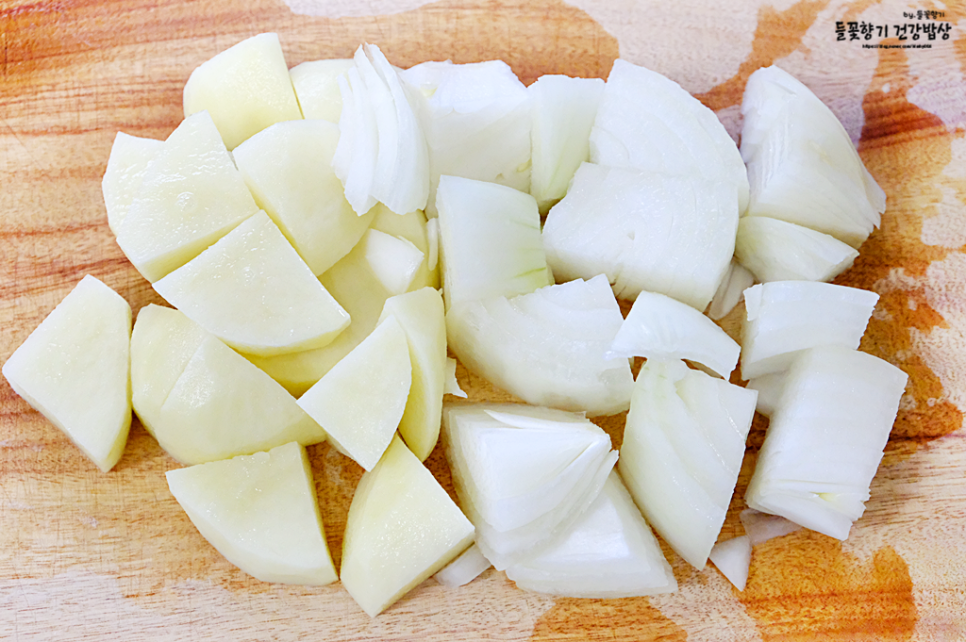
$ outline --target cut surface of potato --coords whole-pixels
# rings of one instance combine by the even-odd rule
[[[232,564],[262,581],[306,585],[326,585],[338,579],[327,545],[310,465],[304,448],[296,443],[289,443],[266,452],[174,470],[166,472],[169,489],[202,535]]]
[[[358,217],[344,197],[342,185],[332,170],[331,163],[339,136],[338,126],[321,120],[299,120],[277,123],[256,134],[233,150],[234,159],[257,204],[269,215],[316,276],[328,269],[352,249],[366,231],[373,218],[372,213]]]
[[[272,355],[320,347],[328,344],[349,325],[349,315],[327,291],[265,213],[261,212],[234,230],[195,259],[154,284],[155,290],[169,302],[207,330],[238,350],[253,354]]]
[[[132,309],[123,298],[93,276],[84,277],[27,338],[3,365],[2,372],[14,391],[62,431],[104,472],[109,471],[120,458],[125,446],[131,421],[130,350]]]
[[[324,429],[335,447],[367,470],[372,470],[390,443],[402,417],[410,391],[411,381],[410,351],[405,332],[395,318],[388,318],[328,372],[298,400],[298,405]]]
[[[295,399],[267,375],[177,310],[151,305],[139,314],[132,342],[132,383],[135,409],[142,422],[170,455],[184,464],[198,464],[266,450],[293,441],[308,445],[325,441],[326,433],[296,405]]]
[[[475,529],[445,491],[400,439],[396,436],[375,469],[364,474],[356,490],[349,511],[343,543],[341,578],[344,587],[367,614],[374,617],[456,557],[472,543]]]
[[[341,93],[337,79],[345,74],[354,64],[353,59],[330,59],[304,62],[292,68],[289,73],[304,119],[319,119],[338,124],[342,108]]]
[[[146,170],[163,145],[163,141],[132,136],[119,131],[115,138],[102,182],[102,190],[106,207],[109,227],[116,236],[140,187]]]
[[[277,122],[302,119],[301,113],[278,36],[274,33],[262,33],[241,42],[211,58],[193,71],[184,88],[183,104],[185,117],[204,110],[209,112],[229,151],[259,131]]]
[[[435,446],[439,435],[447,362],[445,319],[441,295],[434,288],[426,287],[416,291],[392,297],[386,301],[379,322],[390,316],[394,317],[405,332],[409,346],[412,369],[412,384],[399,427],[400,434],[407,445],[421,461],[425,461]]]
[[[208,112],[200,112],[184,120],[164,142],[144,176],[134,199],[117,232],[117,242],[131,262],[148,281],[153,282],[186,263],[259,210],[225,147]]]

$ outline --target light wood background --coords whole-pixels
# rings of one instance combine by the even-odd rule
[[[73,0],[0,0],[0,360],[5,360],[77,281],[90,272],[120,292],[136,309],[160,300],[123,257],[107,227],[99,184],[116,130],[164,139],[181,119],[181,89],[193,67],[239,40],[263,31],[278,31],[290,65],[322,57],[348,57],[363,40],[377,43],[396,66],[447,58],[459,63],[502,57],[528,84],[546,72],[605,77],[618,54],[667,74],[716,110],[731,132],[738,132],[740,95],[750,72],[776,61],[812,87],[839,115],[889,199],[888,212],[841,283],[877,290],[882,296],[863,348],[906,369],[912,379],[865,514],[845,543],[804,531],[756,547],[747,590],[738,593],[710,566],[700,574],[670,555],[682,591],[672,596],[604,601],[560,599],[525,593],[495,571],[456,591],[428,581],[374,621],[365,616],[339,585],[315,589],[262,584],[226,563],[197,533],[168,492],[162,472],[177,466],[137,424],[117,469],[102,475],[54,428],[0,382],[0,638],[7,640],[715,640],[966,640],[966,441],[962,428],[966,394],[966,140],[966,13],[961,2],[852,0],[747,1],[723,7],[711,0],[640,4],[599,0],[368,1],[274,0],[117,1]],[[905,24],[904,11],[943,9],[952,34],[929,49],[865,49],[860,42],[836,42],[835,21]],[[324,445],[310,449],[330,546],[338,563],[346,511],[362,470]],[[764,429],[757,423],[722,538],[741,534],[737,513]],[[475,399],[506,398],[461,368],[459,378]],[[427,463],[445,487],[452,485],[439,449]],[[619,444],[622,416],[602,422]],[[725,321],[732,330],[739,324],[740,309]]]

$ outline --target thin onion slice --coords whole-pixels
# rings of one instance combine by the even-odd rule
[[[750,508],[742,511],[739,517],[752,547],[774,538],[780,537],[801,530],[801,526],[781,516],[767,514]]]
[[[734,252],[737,259],[742,265],[752,272],[759,282],[794,280],[817,281],[829,281],[850,267],[858,254],[856,250],[831,236],[791,223],[761,216],[743,217],[738,225]]]
[[[450,347],[461,362],[470,370],[528,403],[575,411],[585,411],[591,416],[614,414],[627,410],[634,381],[627,360],[609,360],[604,357],[623,321],[619,306],[604,276],[599,276],[585,282],[581,280],[545,287],[531,293],[511,298],[497,297],[455,305],[447,314],[447,335]]]
[[[722,280],[715,294],[707,311],[708,316],[713,320],[717,321],[728,315],[744,298],[744,291],[754,284],[755,278],[749,270],[732,258],[730,266]]]
[[[641,292],[631,308],[615,338],[608,356],[683,359],[698,362],[722,377],[727,379],[736,366],[741,347],[710,319],[693,308],[667,296],[649,292]]]
[[[616,472],[612,471],[602,492],[572,528],[550,545],[535,555],[506,569],[507,576],[523,589],[563,596],[585,598],[611,598],[643,596],[677,591],[677,583],[655,537],[641,515]]]
[[[741,592],[745,589],[748,577],[750,566],[752,546],[748,535],[737,537],[715,545],[710,552],[709,559],[728,580]]]
[[[484,556],[479,547],[474,543],[465,551],[448,565],[436,573],[434,579],[441,584],[450,588],[457,588],[466,584],[475,579],[492,566],[488,559]]]

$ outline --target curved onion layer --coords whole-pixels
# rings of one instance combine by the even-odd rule
[[[614,64],[607,80],[590,139],[591,162],[606,166],[634,168],[642,171],[701,176],[708,181],[726,183],[737,195],[737,210],[743,213],[748,203],[749,187],[745,167],[737,147],[714,113],[673,81],[658,73],[619,59]]]
[[[682,361],[649,359],[638,374],[624,435],[619,470],[646,519],[679,555],[698,569],[703,568],[720,531],[740,470],[746,439],[754,413],[756,393],[688,368]]]
[[[468,398],[467,393],[461,389],[456,375],[457,361],[447,356],[445,369],[444,388],[444,393],[462,398]]]
[[[773,414],[746,496],[748,506],[764,512],[780,515],[803,526],[841,540],[847,539],[851,524],[862,515],[869,490],[898,410],[898,405],[908,377],[903,371],[877,357],[838,346],[822,346],[803,351],[790,366],[779,403]]]
[[[715,294],[707,311],[708,316],[715,321],[722,319],[743,300],[744,291],[753,285],[755,279],[754,275],[737,261],[733,259]]]
[[[599,276],[587,281],[579,280],[547,287],[514,298],[498,297],[455,305],[447,314],[447,334],[449,346],[460,361],[470,370],[528,403],[573,411],[585,411],[591,416],[614,414],[624,411],[629,407],[633,379],[628,360],[604,358],[623,321],[620,309],[605,277]]]
[[[342,109],[338,125],[342,133],[332,161],[334,171],[345,187],[345,196],[357,214],[366,214],[377,201],[384,203],[394,213],[403,214],[426,207],[429,190],[429,162],[427,145],[418,119],[395,69],[391,66],[377,46],[366,44],[359,47],[354,56],[355,65],[337,79],[342,97]]]
[[[743,380],[785,370],[801,350],[822,345],[836,345],[856,350],[879,297],[875,292],[833,284],[798,281],[786,281],[756,285],[745,291],[746,312],[747,317],[743,327],[741,371]]]
[[[477,545],[473,544],[457,558],[433,576],[439,583],[450,588],[455,588],[465,585],[480,575],[492,566]]]
[[[664,295],[648,292],[641,292],[620,328],[611,347],[610,355],[627,358],[632,357],[686,359],[700,363],[726,379],[736,366],[741,347],[710,319],[693,308]]]
[[[426,210],[430,218],[436,215],[435,193],[440,175],[450,175],[497,183],[525,192],[529,192],[531,147],[530,137],[531,123],[529,96],[526,88],[505,62],[493,61],[455,65],[448,62],[429,62],[420,64],[400,73],[403,80],[409,84],[429,149],[431,188]]]
[[[741,591],[745,589],[749,573],[752,545],[748,536],[740,536],[715,545],[710,552],[709,559],[733,585]]]
[[[738,225],[734,251],[735,258],[755,275],[759,282],[794,280],[815,281],[829,281],[850,267],[858,254],[856,250],[831,236],[796,224],[761,216],[743,217]]]
[[[699,176],[679,176],[608,167],[586,163],[577,170],[567,196],[551,209],[544,228],[544,243],[548,262],[557,280],[568,280],[606,274],[618,297],[633,300],[643,290],[665,294],[703,311],[711,300],[728,267],[735,249],[734,241],[739,219],[733,186],[709,182]]]
[[[617,453],[612,450],[609,436],[581,415],[551,409],[509,404],[469,404],[444,407],[443,421],[446,449],[461,506],[477,529],[477,543],[486,557],[500,570],[523,559],[573,524],[599,493],[616,461]]]
[[[754,546],[765,542],[771,539],[783,536],[801,530],[801,526],[780,516],[763,513],[754,509],[745,509],[740,514],[740,519],[751,545]]]
[[[506,569],[507,576],[523,589],[556,595],[584,598],[611,598],[643,596],[677,591],[677,583],[657,541],[616,472],[612,471],[601,493],[573,527],[552,544],[535,555]]]
[[[546,75],[541,77],[528,88],[530,96],[533,120],[531,136],[532,142],[532,160],[530,192],[538,202],[542,213],[548,211],[550,206],[565,195],[571,179],[581,163],[589,159],[589,138],[605,83],[601,79],[574,78],[562,75]]]
[[[748,215],[771,217],[799,224],[831,235],[857,249],[880,222],[880,215],[885,209],[885,195],[868,172],[844,128],[832,112],[806,86],[778,67],[772,66],[753,72],[747,83],[742,105],[743,123],[741,153],[747,164],[751,191]]]
[[[497,296],[512,296],[528,293],[553,283],[553,278],[548,268],[541,235],[539,214],[536,202],[532,196],[508,187],[482,181],[452,176],[441,176],[438,184],[437,200],[445,300],[448,308],[454,304]]]

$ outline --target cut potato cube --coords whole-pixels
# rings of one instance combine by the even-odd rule
[[[260,212],[189,263],[154,284],[155,290],[169,302],[210,332],[238,350],[253,354],[270,355],[321,347],[330,343],[350,323],[349,315],[327,291],[265,213]]]
[[[292,68],[289,73],[304,119],[319,119],[338,124],[342,109],[342,99],[338,81],[354,64],[353,59],[330,59],[304,62]]]
[[[352,249],[366,231],[373,218],[371,213],[358,217],[345,199],[341,183],[332,170],[331,162],[339,137],[337,125],[317,120],[284,121],[270,126],[238,146],[233,153],[235,161],[258,206],[265,210],[314,273],[318,275],[328,269]]]
[[[153,282],[186,263],[259,210],[226,149],[208,113],[201,112],[184,120],[167,139],[144,174],[140,187],[117,233],[117,242],[131,262],[148,281]]]
[[[320,277],[320,281],[351,316],[351,324],[330,344],[322,348],[269,357],[263,357],[245,354],[246,358],[265,371],[294,395],[300,396],[373,331],[377,324],[385,302],[391,295],[373,271],[368,259],[368,235],[363,238],[350,253]],[[402,217],[377,204],[373,228],[408,240],[421,249],[426,245],[426,219],[418,209]],[[425,260],[417,271],[410,288],[415,289],[438,283],[436,274],[425,271]]]
[[[408,446],[421,461],[425,461],[435,446],[439,436],[443,396],[447,367],[446,332],[442,298],[438,291],[429,286],[416,291],[392,297],[386,301],[379,321],[393,316],[399,323],[407,336],[412,367],[412,384],[404,413],[399,424],[399,432]]]
[[[124,449],[131,421],[130,359],[131,308],[123,298],[93,276],[86,275],[15,351],[3,366],[2,372],[15,392],[66,434],[102,471],[107,472],[117,463]]]
[[[397,436],[375,468],[364,474],[356,490],[348,515],[343,545],[341,576],[343,585],[364,611],[374,617],[394,603],[410,590],[451,561],[473,542],[474,528],[445,491]]]
[[[131,363],[132,405],[142,424],[152,436],[156,436],[154,422],[160,418],[160,409],[184,371],[187,365],[200,346],[210,334],[179,311],[166,307],[150,304],[138,312],[131,339]]]
[[[411,370],[409,348],[405,332],[395,318],[388,318],[328,372],[298,400],[298,405],[310,416],[323,427],[335,447],[367,470],[372,470],[390,443],[405,409],[411,386]]]
[[[204,110],[209,112],[227,148],[232,149],[256,133],[277,122],[302,119],[301,113],[278,36],[274,33],[263,33],[243,41],[209,59],[193,71],[184,88],[184,112],[186,117]]]
[[[202,535],[232,564],[262,581],[309,585],[325,585],[338,580],[328,548],[321,519],[313,477],[305,449],[294,442],[268,451],[166,472],[169,489]]]
[[[326,433],[297,406],[295,399],[267,375],[177,310],[151,305],[139,314],[134,333],[131,356],[135,409],[140,419],[167,452],[182,463],[195,464],[249,454],[294,441],[307,445],[325,441]]]
[[[102,188],[107,214],[109,227],[116,237],[122,222],[127,215],[131,205],[140,188],[145,173],[148,167],[163,146],[163,141],[132,136],[119,131],[115,138],[102,182]]]

